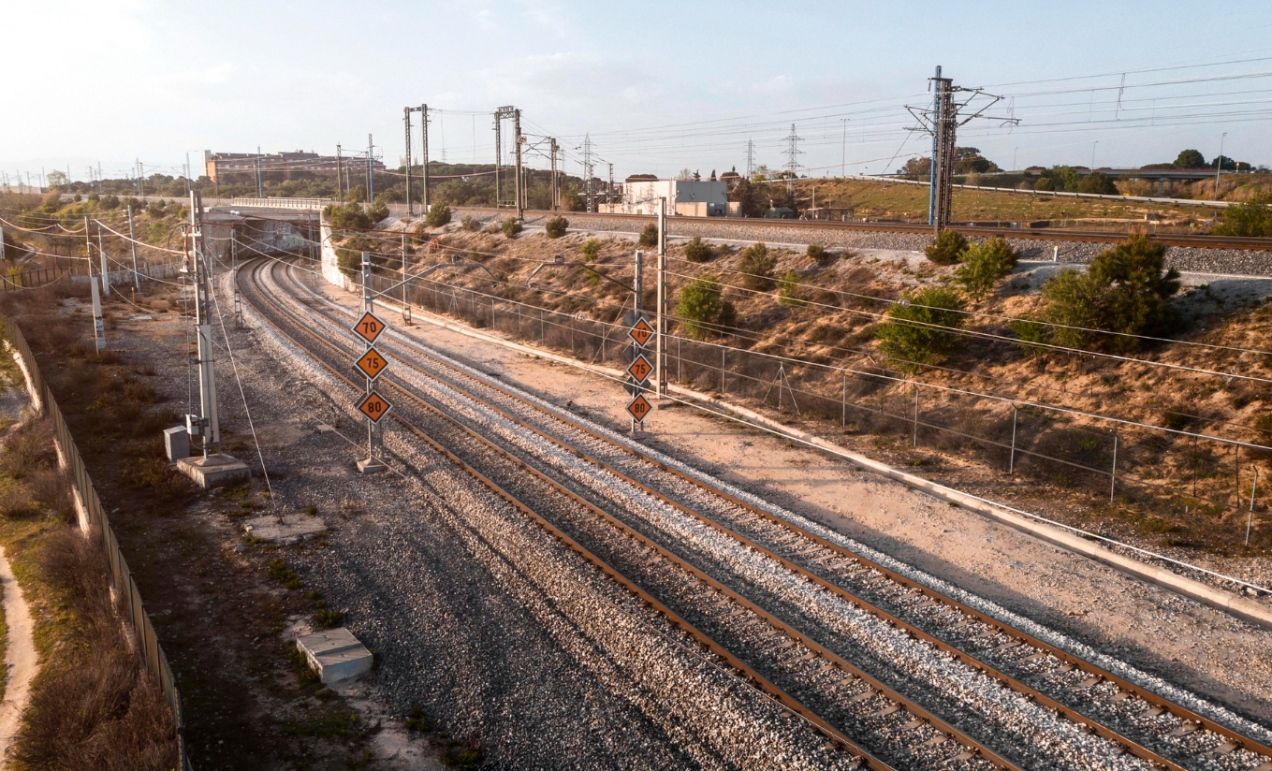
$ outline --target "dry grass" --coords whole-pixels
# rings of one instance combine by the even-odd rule
[[[165,771],[176,767],[174,726],[160,690],[147,677],[126,636],[110,597],[107,561],[97,532],[87,539],[74,530],[63,529],[44,540],[37,572],[55,600],[67,610],[72,620],[53,660],[45,660],[33,684],[31,700],[12,754],[19,767],[30,769],[101,769],[105,771]]]
[[[28,518],[43,514],[62,522],[69,522],[75,517],[68,475],[58,467],[51,424],[47,419],[22,423],[10,431],[0,452],[0,463],[8,473],[9,479],[0,493],[0,516],[12,518]]]

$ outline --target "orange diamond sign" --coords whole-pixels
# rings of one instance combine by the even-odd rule
[[[370,379],[374,380],[387,368],[388,362],[376,349],[372,347],[365,352],[355,363],[355,366]]]
[[[388,413],[392,405],[388,402],[376,392],[370,392],[357,406],[358,410],[368,417],[373,423],[377,423]]]
[[[655,331],[646,319],[642,317],[632,326],[628,333],[629,337],[639,346],[644,347],[654,335]]]
[[[351,327],[352,331],[368,343],[372,344],[383,332],[387,327],[385,323],[375,315],[369,311],[365,311],[356,323]]]
[[[653,407],[643,394],[637,396],[627,407],[628,411],[637,422],[643,422],[643,419],[652,411]]]
[[[632,377],[639,383],[644,383],[654,370],[653,365],[646,359],[644,355],[637,355],[635,359],[628,367],[626,371]]]

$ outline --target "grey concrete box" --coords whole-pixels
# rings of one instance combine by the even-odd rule
[[[189,436],[187,430],[184,426],[177,426],[164,430],[165,449],[168,460],[174,462],[181,459],[189,457]]]
[[[247,481],[250,477],[250,471],[245,464],[225,454],[214,454],[205,457],[185,458],[177,461],[177,469],[188,476],[204,489]]]
[[[358,676],[372,669],[373,658],[371,652],[345,628],[336,628],[298,637],[296,641],[298,647],[305,655],[311,667],[319,673],[321,681],[325,684]]]

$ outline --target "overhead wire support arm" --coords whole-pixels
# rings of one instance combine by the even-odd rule
[[[950,78],[942,77],[939,66],[929,84],[934,93],[932,106],[920,108],[909,106],[905,107],[920,125],[909,129],[926,133],[933,137],[933,149],[930,169],[929,222],[937,235],[949,224],[951,217],[954,165],[957,152],[956,141],[957,128],[977,118],[1001,121],[1001,125],[1018,125],[1019,119],[1012,117],[988,117],[985,112],[1002,100],[1001,96],[989,94],[982,89],[955,86]],[[990,100],[968,115],[959,115],[979,97],[986,97]],[[955,102],[954,93],[969,94],[966,98]]]

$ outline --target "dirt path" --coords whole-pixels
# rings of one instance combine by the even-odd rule
[[[21,588],[16,579],[6,555],[0,550],[0,590],[3,594],[4,615],[8,631],[5,665],[9,673],[3,700],[0,704],[0,768],[8,768],[7,756],[12,742],[20,728],[21,718],[28,700],[31,681],[37,671],[38,663],[33,638],[33,620]]]

